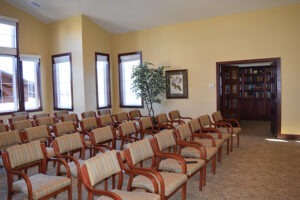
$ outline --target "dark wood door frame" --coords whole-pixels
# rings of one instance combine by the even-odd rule
[[[292,135],[281,134],[281,59],[279,58],[262,58],[264,59],[259,59],[241,60],[233,61],[217,62],[216,65],[216,74],[217,82],[216,80],[217,86],[216,88],[217,92],[217,108],[219,111],[221,107],[220,88],[220,68],[225,65],[231,65],[244,64],[257,63],[261,63],[270,62],[275,64],[276,70],[276,90],[277,94],[276,109],[276,119],[275,134],[278,138],[282,138],[295,139],[299,137]]]

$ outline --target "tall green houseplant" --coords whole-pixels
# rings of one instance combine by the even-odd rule
[[[162,94],[165,92],[166,86],[166,79],[164,71],[166,67],[167,66],[161,66],[157,67],[153,64],[148,62],[144,62],[139,65],[134,67],[133,72],[131,77],[133,80],[132,88],[131,88],[133,92],[135,92],[137,96],[141,97],[146,105],[148,112],[150,116],[154,117],[154,113],[153,104],[156,103],[161,103]]]

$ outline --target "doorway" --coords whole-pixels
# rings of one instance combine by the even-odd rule
[[[221,111],[226,117],[232,117],[243,120],[263,120],[271,122],[271,132],[276,137],[280,137],[281,133],[281,62],[280,58],[266,58],[262,59],[242,60],[235,61],[216,62],[217,82],[217,109]]]

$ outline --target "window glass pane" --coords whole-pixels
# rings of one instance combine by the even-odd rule
[[[12,25],[11,25],[0,23],[0,46],[3,47],[16,48],[16,26]]]
[[[134,66],[139,65],[141,62],[141,53],[134,53],[130,54],[120,55],[119,59],[120,61],[119,68],[120,66],[120,90],[121,102],[121,106],[142,106],[142,102],[141,98],[136,95],[132,90],[132,85],[133,81],[132,78],[131,78]]]
[[[0,112],[4,112],[17,111],[19,106],[18,97],[17,84],[16,67],[17,69],[16,58],[13,56],[1,56],[0,54]]]
[[[72,100],[72,93],[71,72],[71,54],[63,54],[65,55],[54,56],[53,59],[54,64],[53,65],[53,71],[54,91],[54,100],[55,108],[62,109],[73,109]]]
[[[38,62],[34,61],[22,61],[23,81],[25,108],[25,110],[32,110],[37,109],[41,106],[40,102],[40,98],[38,82]]]
[[[110,100],[109,93],[110,93],[109,79],[110,74],[109,73],[109,65],[108,61],[107,56],[97,56],[97,64],[96,62],[97,70],[97,85],[98,103],[98,107],[105,107],[110,106],[110,102],[108,101]]]

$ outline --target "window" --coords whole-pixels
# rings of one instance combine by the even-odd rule
[[[111,107],[110,88],[110,67],[109,56],[108,54],[100,53],[96,53],[96,83],[97,103],[97,107],[98,109],[103,108],[109,108]]]
[[[67,53],[65,54],[61,54],[52,56],[52,66],[53,72],[52,70],[53,78],[53,83],[54,109],[57,110],[61,109],[68,110],[73,110],[73,105],[72,84],[72,78],[71,57],[71,53]]]
[[[15,19],[3,16],[0,16],[0,114],[8,114],[12,112],[21,111],[36,111],[42,109],[40,94],[41,94],[40,87],[40,72],[39,68],[40,56],[20,54],[20,62],[18,62],[17,25],[17,19]]]
[[[143,106],[141,98],[136,96],[136,94],[131,90],[132,84],[132,78],[131,78],[133,67],[140,64],[142,61],[142,53],[140,52],[132,52],[134,53],[119,54],[118,58],[119,62],[119,79],[120,99],[120,107],[141,107]]]

